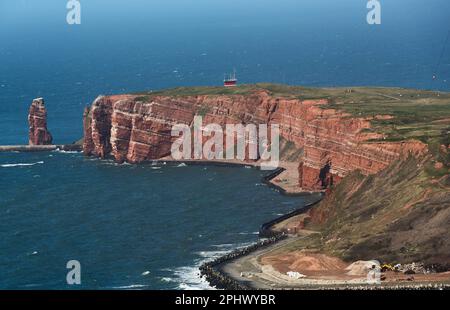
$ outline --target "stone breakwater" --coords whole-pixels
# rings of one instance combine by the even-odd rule
[[[221,266],[226,263],[232,261],[256,251],[267,247],[287,238],[288,236],[284,233],[271,231],[271,227],[275,224],[283,220],[300,213],[306,209],[320,202],[320,200],[318,201],[288,214],[280,217],[268,223],[263,224],[260,229],[259,236],[267,239],[258,241],[258,242],[249,246],[235,250],[225,255],[203,264],[200,268],[201,277],[203,275],[210,284],[210,285],[219,289],[234,290],[247,290],[252,289],[245,284],[230,277],[221,271]],[[270,182],[285,170],[282,168],[278,168],[263,177],[262,181],[267,184],[270,184],[277,187],[281,194],[285,194],[284,190],[275,185]]]
[[[0,152],[41,152],[56,151],[77,152],[81,152],[82,150],[82,146],[80,145],[75,144],[72,144],[68,145],[10,145],[0,146]]]
[[[137,163],[169,156],[172,144],[176,138],[171,136],[172,125],[183,124],[192,126],[195,115],[203,116],[203,125],[214,123],[224,127],[228,124],[279,124],[281,139],[287,142],[288,148],[298,150],[294,158],[288,160],[297,163],[298,177],[298,186],[306,191],[322,190],[324,186],[337,183],[352,171],[359,170],[366,175],[378,172],[395,160],[413,154],[421,154],[427,151],[426,145],[418,141],[388,142],[373,142],[374,138],[382,141],[383,135],[367,131],[371,126],[369,118],[358,118],[337,110],[328,108],[328,100],[305,100],[273,97],[266,91],[261,89],[246,95],[150,96],[129,95],[99,96],[84,113],[84,154],[104,158],[111,155],[117,162]],[[290,152],[282,149],[281,156]]]
[[[221,266],[226,263],[247,255],[258,250],[260,250],[276,243],[281,240],[286,239],[288,235],[280,234],[279,235],[263,240],[244,248],[235,250],[228,254],[220,257],[210,262],[204,263],[200,268],[201,276],[204,276],[211,286],[219,289],[232,290],[249,290],[251,288],[242,282],[238,281],[227,275],[221,271]]]
[[[276,237],[282,233],[272,230],[273,226],[289,219],[295,216],[305,213],[317,205],[322,201],[323,196],[315,202],[309,204],[303,207],[281,216],[273,220],[263,224],[260,229],[259,234],[260,237],[265,238]]]

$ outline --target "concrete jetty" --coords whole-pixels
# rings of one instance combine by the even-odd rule
[[[82,145],[76,144],[71,144],[67,145],[8,145],[0,146],[0,152],[42,152],[59,150],[68,151],[82,151]]]

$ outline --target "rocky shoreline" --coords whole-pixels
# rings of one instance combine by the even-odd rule
[[[259,233],[259,238],[266,238],[246,247],[235,250],[225,255],[215,259],[200,266],[200,274],[215,288],[227,290],[249,290],[253,289],[240,281],[234,279],[221,271],[221,266],[229,262],[250,254],[254,252],[268,247],[288,238],[287,233],[276,232],[270,229],[275,225],[287,219],[305,212],[320,202],[323,197],[314,202],[293,211],[289,213],[276,218],[266,223],[262,224]],[[263,183],[276,189],[283,195],[288,195],[285,190],[281,187],[270,182],[286,170],[281,167],[263,177]],[[296,194],[288,194],[292,196]]]
[[[228,254],[220,257],[212,261],[207,262],[200,266],[200,275],[205,278],[212,287],[223,290],[256,290],[260,289],[251,286],[245,282],[237,280],[223,271],[225,265],[242,257],[251,255],[253,253],[270,247],[288,238],[287,234],[281,233],[276,236],[262,240],[254,244],[247,247],[235,250]],[[445,290],[450,289],[450,283],[431,283],[421,282],[415,283],[411,282],[409,283],[388,283],[384,285],[356,284],[310,285],[306,285],[302,287],[272,288],[273,289],[285,289],[289,290],[302,289],[337,290]]]
[[[287,235],[283,234],[278,235],[268,239],[262,240],[254,244],[247,247],[235,250],[228,254],[220,257],[212,261],[204,263],[200,268],[200,272],[210,284],[212,286],[219,289],[230,290],[250,290],[251,288],[243,283],[232,278],[222,272],[220,267],[224,264],[228,262],[247,255],[257,250],[267,247],[287,238]]]
[[[225,290],[253,290],[256,288],[251,286],[245,281],[239,281],[223,270],[225,265],[239,259],[275,245],[281,241],[288,239],[290,237],[285,233],[279,232],[271,230],[274,226],[288,219],[306,212],[321,202],[324,196],[316,201],[282,216],[276,218],[266,223],[262,224],[259,233],[259,237],[263,239],[247,247],[237,249],[225,255],[205,263],[200,266],[200,275],[205,278],[212,287]],[[395,284],[391,283],[383,286],[365,285],[352,285],[348,284],[342,285],[315,286],[305,287],[307,289],[348,290],[429,290],[450,289],[450,284],[446,283],[409,283]],[[285,168],[278,168],[271,173],[263,177],[263,182],[278,189],[281,194],[285,194],[284,189],[270,182],[283,172]],[[433,270],[437,272],[440,266],[433,266]],[[442,267],[442,271],[447,271],[448,269]],[[295,288],[285,288],[289,290]]]

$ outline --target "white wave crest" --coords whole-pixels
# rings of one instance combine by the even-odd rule
[[[67,151],[58,149],[53,152],[55,152],[65,154],[74,154],[83,153],[80,151]]]
[[[15,167],[32,166],[40,164],[44,164],[43,160],[35,163],[22,163],[8,164],[4,164],[0,165],[0,167],[7,168]]]
[[[231,244],[225,244],[213,245],[213,247],[220,250],[204,251],[194,253],[200,257],[193,266],[188,266],[180,267],[173,269],[164,269],[165,271],[169,271],[173,274],[173,278],[164,278],[166,279],[170,279],[170,282],[178,283],[178,289],[183,290],[215,290],[215,288],[210,286],[208,282],[205,278],[200,276],[200,272],[199,267],[204,263],[210,261],[227,254],[236,249],[242,248],[253,244],[253,242],[245,242],[247,243]]]
[[[215,289],[210,286],[208,282],[205,278],[200,276],[200,272],[199,268],[202,263],[201,261],[194,265],[196,266],[180,267],[173,270],[174,277],[170,279],[178,284],[178,288],[182,290],[210,290]]]
[[[241,233],[237,233],[240,235],[259,235],[259,232],[239,232]]]
[[[113,289],[123,289],[127,290],[128,289],[142,289],[148,287],[148,285],[134,284],[131,285],[123,286],[110,287]]]

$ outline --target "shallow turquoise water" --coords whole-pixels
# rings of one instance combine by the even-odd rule
[[[258,229],[262,223],[298,207],[314,198],[288,198],[261,183],[262,171],[238,167],[230,168],[206,166],[186,166],[118,165],[112,162],[86,158],[79,154],[51,152],[38,154],[0,154],[0,288],[64,289],[69,287],[66,283],[66,262],[73,259],[80,261],[82,269],[82,288],[132,288],[155,289],[203,288],[208,286],[197,276],[199,264],[206,259],[214,257],[234,248],[256,241]]]

